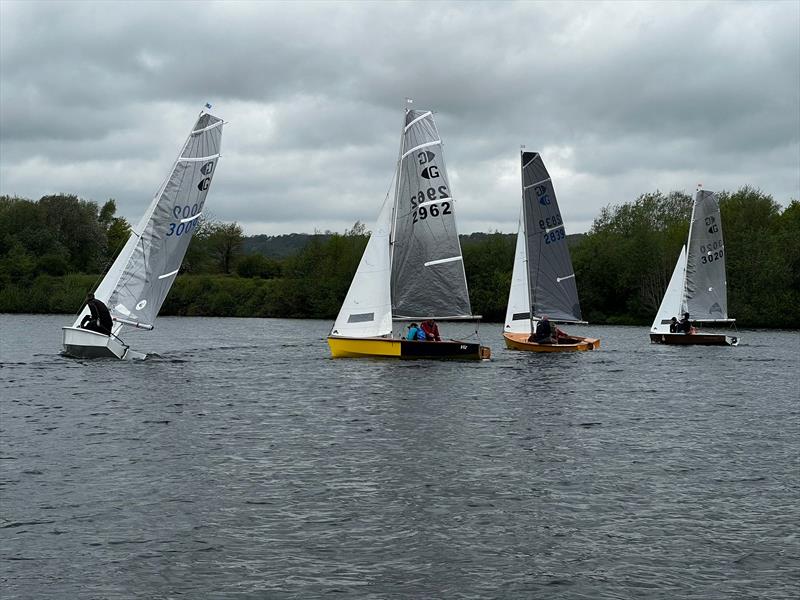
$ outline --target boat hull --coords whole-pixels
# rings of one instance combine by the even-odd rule
[[[93,331],[76,327],[62,327],[63,354],[73,358],[88,359],[101,358],[132,359],[137,358],[144,359],[145,355],[131,350],[117,338]]]
[[[453,340],[436,342],[403,340],[387,338],[354,338],[331,336],[327,340],[334,358],[392,357],[399,358],[430,358],[453,359],[490,359],[490,349],[479,344]]]
[[[652,343],[656,343],[674,345],[700,345],[723,346],[737,346],[739,342],[738,337],[721,334],[701,333],[690,334],[680,333],[650,333],[650,339]]]
[[[567,343],[547,344],[527,341],[531,334],[525,333],[503,333],[507,349],[534,352],[565,352],[594,350],[600,347],[600,340],[595,338],[582,337],[576,336],[569,336]]]

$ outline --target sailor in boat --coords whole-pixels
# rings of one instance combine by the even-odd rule
[[[691,324],[690,317],[690,313],[686,312],[681,320],[678,324],[677,328],[677,332],[682,333],[689,334],[693,333],[693,328]]]
[[[112,319],[108,308],[103,302],[95,298],[92,292],[87,295],[87,300],[86,304],[90,311],[90,314],[85,316],[82,321],[80,327],[110,336],[113,325]]]
[[[421,327],[425,334],[427,341],[441,341],[440,333],[437,325],[435,320],[429,320],[423,321]]]
[[[672,317],[669,326],[669,332],[672,333],[676,333],[678,332],[679,324],[676,317]]]
[[[423,341],[426,339],[426,335],[424,331],[415,323],[411,323],[409,326],[409,330],[406,339],[412,341],[418,340]]]
[[[554,333],[552,326],[547,315],[543,315],[536,325],[535,333],[530,336],[528,341],[532,342],[550,344],[557,343],[557,337]]]

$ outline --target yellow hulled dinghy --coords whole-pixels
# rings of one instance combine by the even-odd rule
[[[478,342],[457,340],[421,341],[404,339],[401,325],[398,338],[393,336],[393,322],[398,321],[430,321],[477,320],[477,316],[472,315],[460,245],[456,228],[454,202],[442,154],[441,140],[431,112],[411,109],[407,106],[405,110],[400,150],[393,188],[386,197],[355,275],[328,339],[333,357],[377,357],[455,359],[488,359],[491,351]]]
[[[566,335],[549,321],[564,323],[582,323],[575,276],[567,244],[565,229],[550,176],[539,154],[521,150],[522,208],[519,223],[514,264],[503,337],[508,349],[535,352],[563,352],[599,349],[600,339]]]

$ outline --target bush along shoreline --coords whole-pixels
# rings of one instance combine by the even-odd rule
[[[180,272],[159,314],[178,316],[255,317],[335,319],[368,240],[368,230],[359,222],[342,234],[332,233],[245,237],[237,224],[206,221],[196,230]],[[69,194],[32,200],[0,196],[0,313],[77,314],[88,292],[95,288],[131,230],[126,220],[117,216],[114,199],[101,206]],[[681,247],[687,240],[692,201],[688,194],[654,192],[627,203],[605,207],[588,233],[568,236],[584,318],[594,324],[649,325],[656,312]],[[725,243],[729,313],[740,327],[800,328],[800,203],[793,201],[784,209],[765,193],[746,187],[734,193],[719,193]],[[460,236],[473,310],[489,322],[503,322],[511,277],[516,234],[478,233]]]

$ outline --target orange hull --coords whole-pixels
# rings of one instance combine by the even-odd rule
[[[515,350],[537,352],[558,352],[581,351],[593,350],[600,347],[600,340],[595,338],[590,338],[571,336],[565,339],[564,342],[556,344],[547,344],[528,341],[529,334],[525,333],[503,333],[507,349]]]

